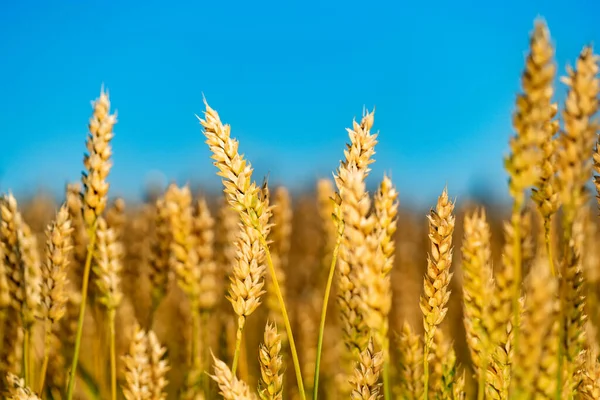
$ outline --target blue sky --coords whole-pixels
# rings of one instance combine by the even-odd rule
[[[345,129],[366,108],[376,107],[375,128],[381,132],[371,183],[377,182],[385,171],[391,174],[405,203],[430,202],[447,183],[452,194],[460,199],[474,183],[486,183],[495,196],[505,197],[506,176],[501,165],[511,131],[510,119],[533,23],[537,15],[546,18],[556,47],[559,71],[575,59],[584,44],[600,41],[600,1],[589,0],[575,2],[506,0],[502,1],[329,1],[177,2],[60,0],[56,1],[4,1],[0,6],[0,130],[2,149],[0,160],[0,190],[12,189],[22,195],[42,186],[58,193],[66,182],[79,179],[91,99],[97,98],[102,82],[108,89],[119,119],[114,140],[114,167],[110,177],[112,194],[134,198],[140,194],[144,181],[160,172],[167,180],[198,181],[215,188],[219,183],[195,115],[203,111],[203,93],[242,144],[241,148],[256,168],[257,178],[269,172],[271,181],[297,188],[311,184],[318,177],[329,176],[339,163],[347,136]]]

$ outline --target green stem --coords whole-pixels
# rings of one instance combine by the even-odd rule
[[[391,400],[391,393],[390,370],[389,340],[386,336],[382,338],[382,342],[383,342],[382,346],[384,353],[384,361],[382,374],[383,374],[382,381],[383,379],[384,400]]]
[[[74,389],[77,373],[77,368],[84,322],[85,311],[87,302],[89,279],[94,248],[96,240],[96,222],[92,227],[89,231],[90,241],[88,245],[82,285],[82,295],[78,323],[75,345],[71,369],[69,375],[69,380],[67,392],[67,400],[73,400]]]
[[[276,275],[268,245],[262,233],[259,229],[255,229],[259,235],[259,239],[265,251],[267,263],[277,298],[278,298],[286,329],[295,370],[295,371],[299,393],[302,400],[306,400],[306,393],[305,393],[301,370],[290,322],[281,291]]]
[[[117,400],[117,378],[116,363],[115,328],[115,316],[116,312],[113,308],[108,311],[109,326],[110,332],[110,355],[111,377],[111,400]]]
[[[23,354],[23,370],[24,380],[25,386],[29,386],[30,378],[30,349],[31,339],[30,341],[31,333],[31,327],[24,327]]]
[[[51,331],[51,327],[52,329],[51,323],[49,319],[47,319],[45,324],[44,343],[44,351],[42,367],[41,367],[39,388],[38,392],[41,398],[43,396],[44,390],[45,381],[49,359],[49,354]]]
[[[428,362],[430,347],[427,341],[424,347],[423,358],[423,383],[424,387],[423,396],[423,400],[428,400],[428,396],[429,374],[429,362]]]
[[[244,316],[240,316],[238,319],[238,327],[236,335],[236,340],[235,347],[234,356],[232,364],[232,375],[236,377],[236,373],[239,359],[241,343],[242,342],[243,332],[245,324],[245,320],[246,320]]]
[[[197,302],[193,301],[192,304],[192,341],[191,345],[192,359],[192,366],[195,371],[199,371],[200,367],[200,353],[199,355],[200,347],[200,314],[198,310]]]
[[[205,370],[203,371],[208,371],[210,353],[209,337],[208,332],[209,318],[209,314],[205,309],[201,313],[202,350],[201,354],[202,356],[201,363],[201,367]],[[210,381],[207,374],[202,374],[203,384],[204,393],[206,398],[211,398],[210,387]]]
[[[313,400],[317,400],[320,371],[320,365],[322,353],[322,348],[325,328],[328,305],[333,280],[337,263],[337,259],[342,238],[343,228],[343,224],[339,230],[338,235],[334,249],[325,290],[321,314],[320,324],[318,337],[317,348],[314,377],[313,396]]]

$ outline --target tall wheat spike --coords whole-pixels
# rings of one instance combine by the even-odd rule
[[[553,82],[556,72],[556,67],[553,61],[554,51],[547,26],[543,20],[537,19],[531,37],[531,51],[527,59],[527,72],[523,77],[523,86],[527,87],[530,110],[527,114],[527,122],[532,130],[537,130],[539,137],[539,144],[543,155],[539,169],[539,179],[532,191],[532,197],[543,219],[544,238],[552,272],[555,275],[551,236],[551,221],[559,206],[558,189],[556,178],[555,158],[556,154],[556,141],[553,139],[559,128],[558,120],[553,119],[557,112],[557,105],[552,102],[553,90]]]
[[[365,187],[365,180],[370,170],[369,165],[374,162],[373,157],[377,135],[370,132],[374,122],[373,112],[364,114],[360,124],[353,120],[353,129],[347,129],[351,141],[344,152],[345,158],[341,162],[335,177],[335,181],[341,202],[341,218],[344,224],[344,231],[339,251],[338,272],[338,300],[345,343],[348,349],[344,356],[345,364],[350,365],[366,347],[369,336],[367,327],[363,319],[361,308],[359,273],[371,262],[372,255],[367,240],[374,228],[374,220],[369,215],[371,202]],[[350,386],[343,387],[348,395]]]
[[[224,189],[228,203],[239,213],[241,225],[241,231],[236,243],[238,261],[234,268],[229,294],[229,298],[238,317],[238,329],[236,343],[236,349],[232,368],[234,375],[237,368],[237,360],[246,318],[254,312],[261,302],[260,297],[263,293],[265,266],[265,250],[261,244],[260,239],[266,240],[270,230],[270,223],[271,209],[268,199],[263,190],[252,181],[252,167],[238,151],[238,142],[230,136],[230,125],[223,125],[217,112],[211,108],[206,103],[205,119],[198,118],[202,126],[206,141],[213,155],[214,164],[219,170],[219,174],[223,179]]]
[[[420,300],[420,307],[423,315],[424,339],[423,361],[424,365],[424,397],[427,398],[429,369],[428,360],[430,350],[433,346],[435,331],[444,319],[447,312],[447,306],[450,295],[449,285],[453,274],[450,270],[452,263],[453,250],[452,245],[452,237],[454,230],[455,219],[453,214],[454,204],[448,197],[446,187],[438,199],[435,211],[431,210],[428,216],[429,226],[430,251],[427,261],[427,270],[424,282],[424,290]]]
[[[591,176],[591,158],[592,150],[600,125],[593,117],[598,110],[598,98],[600,89],[598,57],[594,55],[591,47],[584,47],[577,61],[575,69],[567,68],[568,76],[561,79],[569,88],[563,113],[564,128],[560,133],[558,140],[559,145],[557,159],[558,172],[557,179],[559,184],[561,200],[563,204],[563,220],[565,249],[561,266],[560,294],[562,328],[560,332],[561,344],[559,356],[558,379],[558,390],[562,389],[563,356],[566,357],[567,375],[566,379],[570,380],[574,376],[583,340],[581,335],[583,331],[583,290],[581,256],[581,242],[576,236],[582,234],[581,225],[577,233],[577,219],[583,217],[584,205],[588,200],[589,195],[586,185]]]
[[[45,337],[44,342],[44,356],[38,393],[43,393],[46,370],[53,338],[52,330],[66,313],[66,304],[68,299],[66,286],[68,285],[67,275],[72,247],[71,234],[72,230],[67,207],[63,205],[58,212],[54,222],[47,227],[46,234],[47,239],[46,246],[45,260],[42,266],[42,296]]]
[[[86,171],[82,173],[83,193],[81,193],[83,218],[89,239],[85,263],[83,267],[82,282],[82,298],[73,358],[71,367],[67,392],[67,400],[72,400],[74,393],[76,377],[88,292],[89,278],[96,237],[96,222],[106,208],[109,185],[107,180],[112,164],[111,160],[112,152],[110,143],[114,135],[113,128],[117,121],[116,116],[110,114],[110,103],[108,94],[102,88],[100,96],[93,104],[93,113],[88,125],[89,131],[86,146],[88,153],[84,155],[83,163]]]

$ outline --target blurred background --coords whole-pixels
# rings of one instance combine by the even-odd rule
[[[209,2],[181,1],[166,4],[158,1],[82,1],[2,1],[0,12],[0,132],[3,151],[0,160],[0,192],[10,188],[20,197],[43,190],[60,197],[67,182],[79,180],[91,100],[98,96],[102,83],[110,92],[113,108],[119,112],[114,147],[114,167],[110,175],[111,195],[137,201],[150,181],[163,186],[172,180],[202,185],[206,190],[219,190],[220,184],[195,115],[203,113],[203,94],[231,128],[259,176],[268,175],[273,184],[285,184],[294,192],[312,189],[317,178],[330,176],[339,163],[352,119],[360,118],[363,108],[376,108],[375,128],[381,132],[371,183],[376,185],[384,172],[390,173],[398,188],[403,206],[429,207],[447,183],[452,196],[500,202],[507,200],[505,175],[502,164],[511,131],[511,116],[534,18],[545,17],[557,48],[556,56],[560,76],[588,41],[600,42],[600,2],[588,0],[574,2],[505,0],[501,2],[459,1],[400,2],[314,1]]]

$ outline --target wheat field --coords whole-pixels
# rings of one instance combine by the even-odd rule
[[[439,188],[439,197],[426,216],[401,207],[401,191],[388,176],[370,175],[378,141],[385,142],[385,132],[377,133],[375,112],[367,111],[350,125],[347,144],[340,143],[340,159],[331,179],[318,179],[312,192],[292,197],[287,187],[270,187],[268,180],[256,175],[232,129],[206,101],[198,116],[198,140],[206,142],[223,185],[223,195],[215,196],[172,182],[164,192],[148,192],[144,202],[132,204],[111,196],[109,185],[113,137],[118,123],[105,89],[94,102],[84,154],[81,181],[68,184],[60,201],[41,195],[18,202],[9,191],[0,200],[0,391],[6,399],[155,399],[366,399],[600,399],[600,217],[600,152],[598,144],[600,91],[599,60],[588,45],[561,74],[554,60],[554,45],[544,20],[535,20],[512,119],[513,131],[505,161],[511,208],[489,208],[456,198],[451,187]],[[564,104],[555,103],[555,79],[567,90]],[[210,160],[200,161],[197,168],[210,168]]]

